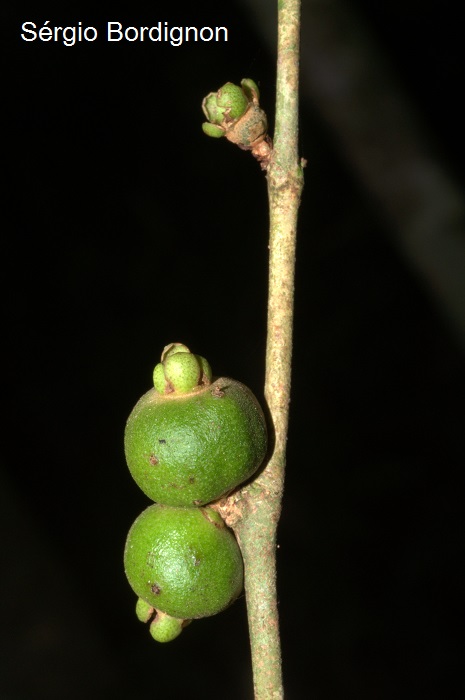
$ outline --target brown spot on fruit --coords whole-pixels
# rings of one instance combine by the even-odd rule
[[[159,460],[158,459],[155,455],[151,454],[149,459],[150,463],[150,464],[154,466],[158,464]]]
[[[161,592],[161,588],[156,583],[151,586],[151,590],[154,595],[159,595]]]

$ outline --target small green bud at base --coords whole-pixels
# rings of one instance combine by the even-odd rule
[[[141,598],[138,598],[136,605],[136,615],[139,621],[146,623],[153,615],[155,610],[151,605]]]
[[[159,642],[168,642],[174,640],[181,632],[184,627],[190,624],[191,620],[185,620],[172,617],[167,614],[157,610],[143,599],[138,597],[136,608],[136,615],[140,621],[146,623],[153,618],[149,628],[152,637]]]
[[[175,618],[159,611],[158,610],[156,615],[149,628],[152,638],[159,642],[164,643],[172,641],[180,635],[184,626],[185,621],[180,619]]]
[[[215,138],[220,138],[225,135],[225,131],[220,127],[216,125],[206,122],[202,123],[202,129],[206,135]]]

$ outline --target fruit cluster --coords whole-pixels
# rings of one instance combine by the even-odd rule
[[[241,87],[229,82],[224,85],[216,92],[210,92],[202,102],[202,109],[208,121],[203,123],[202,128],[207,135],[216,138],[225,137],[245,150],[250,150],[266,138],[267,130],[267,120],[265,112],[259,106],[259,91],[255,82],[250,79],[242,79]]]
[[[150,630],[153,637],[161,642],[173,640],[190,620],[216,614],[230,605],[241,592],[243,583],[243,562],[237,541],[218,513],[207,505],[227,494],[253,475],[264,459],[267,445],[266,425],[262,410],[251,391],[241,383],[228,378],[213,379],[210,366],[204,358],[194,354],[183,344],[174,343],[165,347],[153,375],[154,387],[139,400],[128,419],[125,432],[125,453],[130,472],[139,487],[154,503],[137,518],[129,532],[124,555],[126,575],[138,598],[136,612],[139,619],[146,622],[151,621]]]

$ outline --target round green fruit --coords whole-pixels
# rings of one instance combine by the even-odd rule
[[[239,547],[233,535],[217,512],[210,508],[176,508],[154,504],[145,510],[137,519],[131,528],[126,542],[124,558],[126,575],[134,592],[151,607],[179,620],[188,620],[214,615],[229,606],[241,592],[243,584],[243,564]]]
[[[162,394],[154,388],[145,394],[135,406],[127,422],[125,433],[125,451],[128,467],[137,484],[147,496],[158,503],[174,506],[200,506],[216,500],[249,478],[259,467],[265,456],[267,445],[267,432],[263,412],[251,391],[244,385],[232,379],[221,378],[206,386],[201,386],[185,394],[176,392]]]

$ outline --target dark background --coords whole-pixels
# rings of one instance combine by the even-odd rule
[[[215,374],[234,376],[262,396],[266,323],[268,216],[265,178],[253,158],[226,142],[206,138],[202,132],[201,98],[227,81],[252,76],[261,86],[263,104],[273,124],[275,58],[245,4],[175,4],[170,10],[152,4],[84,10],[82,5],[17,7],[7,16],[7,58],[3,86],[8,125],[3,134],[6,214],[2,228],[3,401],[0,511],[3,517],[0,699],[5,700],[53,700],[57,698],[198,698],[215,693],[225,700],[253,698],[244,599],[221,615],[194,623],[172,645],[157,645],[134,616],[135,598],[124,577],[122,555],[127,530],[148,502],[130,478],[123,455],[123,427],[134,403],[150,387],[152,370],[165,344],[179,340],[209,359]],[[462,340],[412,259],[399,245],[392,222],[363,181],[319,107],[318,96],[305,91],[301,103],[301,153],[308,161],[299,227],[296,291],[295,346],[286,489],[279,535],[279,585],[286,697],[323,699],[460,698],[463,692],[462,564],[465,371]],[[462,187],[463,139],[463,60],[458,13],[451,4],[391,2],[351,4],[397,76],[406,97],[421,116],[442,166]],[[102,33],[107,19],[138,26],[168,20],[171,26],[228,26],[228,44],[107,44]],[[56,25],[84,23],[101,29],[101,40],[74,46],[20,40],[21,22]]]

